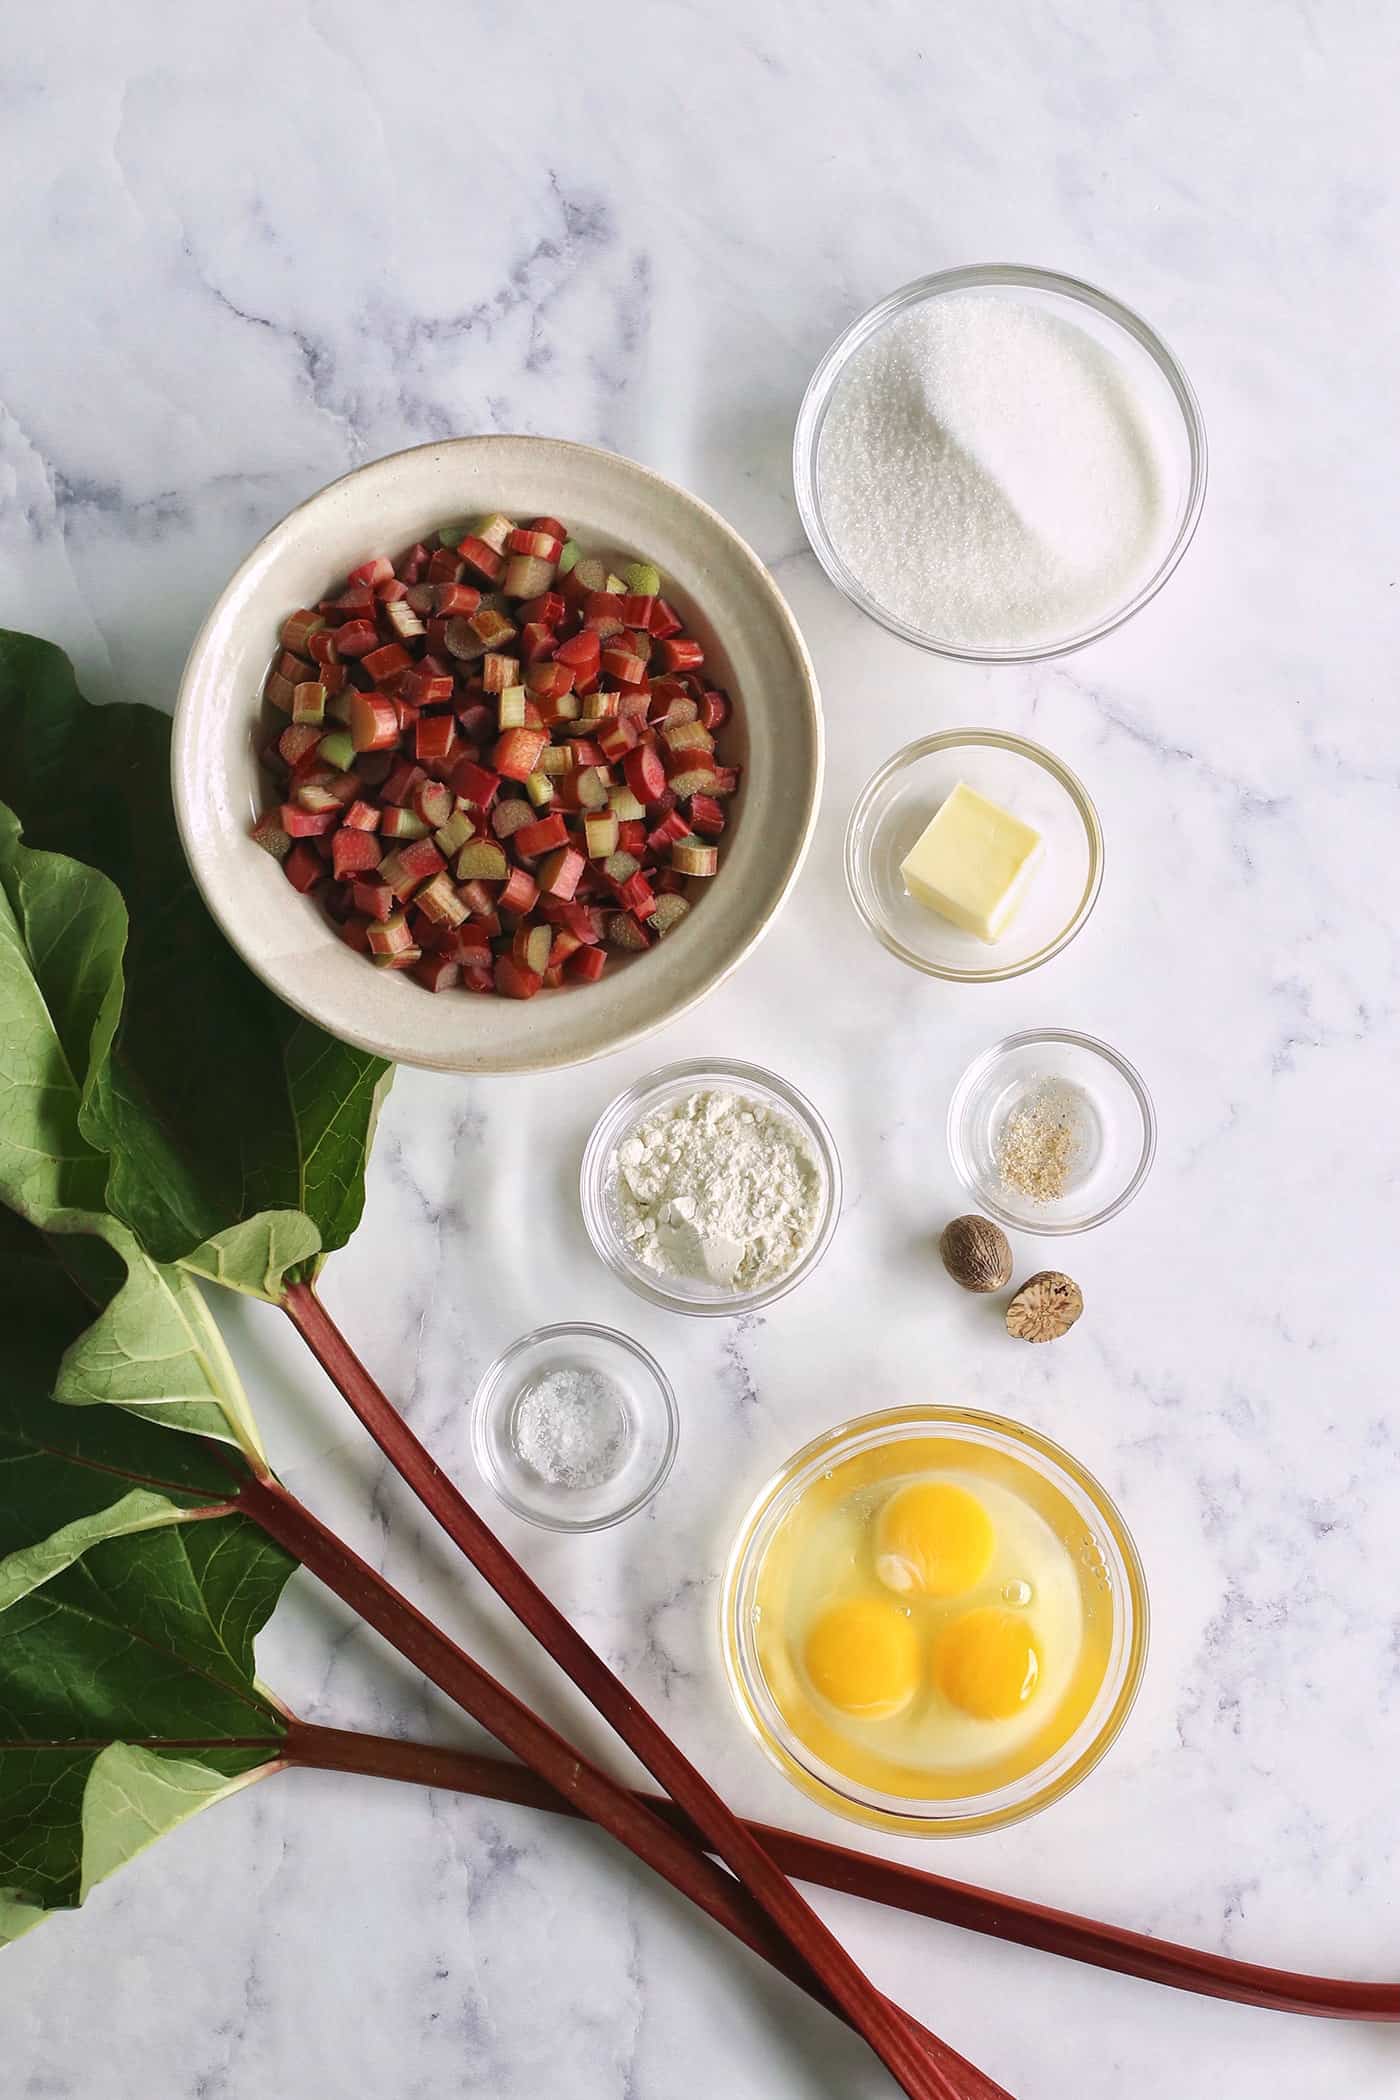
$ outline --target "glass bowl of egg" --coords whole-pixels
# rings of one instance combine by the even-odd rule
[[[1079,779],[1049,751],[1020,737],[991,729],[959,728],[924,737],[898,752],[870,779],[854,806],[847,830],[845,856],[848,888],[857,912],[882,944],[903,962],[931,976],[958,983],[996,983],[1030,972],[1062,951],[1086,923],[1100,894],[1105,853],[1097,810]]]
[[[1047,1807],[1087,1775],[1122,1730],[1142,1679],[1148,1638],[1148,1601],[1142,1568],[1126,1524],[1103,1488],[1065,1451],[1023,1424],[956,1407],[911,1406],[844,1423],[802,1449],[759,1493],[741,1526],[725,1570],[722,1604],[725,1667],[740,1715],[772,1762],[822,1806],[868,1825],[914,1835],[963,1835],[999,1828]]]

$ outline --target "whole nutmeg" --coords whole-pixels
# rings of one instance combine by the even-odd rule
[[[993,1222],[974,1213],[956,1218],[947,1225],[940,1238],[939,1251],[945,1267],[952,1278],[964,1288],[979,1293],[987,1293],[1003,1288],[1011,1279],[1013,1266],[1011,1249],[1005,1233]]]
[[[1014,1337],[1036,1343],[1054,1340],[1065,1335],[1080,1317],[1084,1308],[1083,1296],[1078,1285],[1062,1272],[1046,1271],[1035,1274],[1024,1283],[1011,1300],[1006,1313],[1007,1331]]]

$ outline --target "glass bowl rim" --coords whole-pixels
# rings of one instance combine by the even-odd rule
[[[1100,287],[1064,274],[1029,265],[985,264],[960,266],[910,280],[858,314],[827,348],[810,378],[798,412],[793,441],[793,477],[798,513],[808,540],[829,580],[862,612],[910,644],[947,659],[980,664],[1021,664],[1048,661],[1074,652],[1118,629],[1155,597],[1176,570],[1195,534],[1205,502],[1209,462],[1207,436],[1199,401],[1184,368],[1162,337],[1137,313]],[[881,606],[850,573],[828,534],[820,501],[817,466],[821,429],[837,383],[851,357],[889,320],[926,300],[959,290],[995,286],[1019,286],[1049,292],[1090,308],[1132,337],[1157,366],[1175,399],[1187,440],[1190,459],[1187,499],[1174,537],[1153,572],[1127,601],[1091,625],[1045,646],[978,648],[945,642],[930,636]]]
[[[584,1225],[595,1252],[608,1268],[638,1294],[667,1310],[700,1317],[733,1317],[775,1303],[811,1274],[825,1254],[839,1222],[843,1198],[843,1176],[836,1142],[820,1113],[799,1089],[776,1073],[746,1061],[703,1057],[678,1061],[648,1073],[617,1094],[602,1111],[589,1134],[580,1165],[579,1192]],[[626,1125],[641,1119],[651,1098],[673,1085],[692,1080],[763,1088],[776,1095],[811,1142],[824,1169],[826,1197],[821,1221],[808,1249],[792,1267],[768,1285],[708,1302],[694,1302],[668,1290],[659,1275],[654,1282],[625,1260],[610,1224],[606,1198],[608,1160]]]
[[[1077,775],[1045,747],[1013,733],[988,728],[960,727],[930,734],[902,747],[867,780],[853,805],[846,829],[843,858],[848,893],[860,918],[882,945],[902,962],[942,981],[973,984],[1005,982],[1034,970],[1057,955],[1075,939],[1092,914],[1101,890],[1105,863],[1104,837],[1096,806]],[[1060,783],[1078,812],[1088,840],[1090,867],[1083,892],[1068,923],[1051,941],[1020,962],[974,971],[935,964],[905,945],[863,895],[866,860],[859,850],[859,833],[867,812],[893,779],[909,767],[938,752],[963,747],[1003,749],[1038,765]]]
[[[1126,1209],[1144,1183],[1154,1161],[1157,1141],[1157,1120],[1152,1095],[1134,1064],[1105,1041],[1080,1031],[1056,1028],[1022,1030],[1000,1039],[973,1059],[958,1078],[949,1101],[945,1138],[956,1179],[986,1213],[1012,1229],[1043,1237],[1066,1237],[1095,1229]],[[1036,1221],[1003,1205],[992,1189],[983,1185],[972,1172],[960,1136],[961,1114],[972,1089],[998,1059],[1012,1051],[1043,1043],[1068,1043],[1099,1056],[1124,1078],[1138,1106],[1142,1122],[1142,1146],[1134,1172],[1115,1199],[1082,1221]]]
[[[1096,1767],[1120,1735],[1134,1707],[1144,1678],[1150,1632],[1150,1606],[1145,1573],[1136,1544],[1118,1505],[1092,1472],[1057,1442],[1031,1426],[985,1410],[917,1402],[849,1419],[810,1440],[769,1476],[746,1508],[728,1552],[721,1578],[719,1604],[723,1665],[729,1689],[743,1724],[772,1763],[805,1794],[829,1810],[873,1828],[910,1836],[964,1836],[1009,1827],[1062,1799]],[[1126,1611],[1118,1678],[1105,1714],[1076,1756],[1047,1783],[1037,1786],[1034,1770],[1010,1785],[1018,1797],[991,1809],[969,1812],[950,1799],[947,1813],[930,1813],[926,1802],[905,1811],[888,1805],[890,1797],[867,1798],[857,1782],[847,1780],[848,1793],[803,1762],[794,1732],[774,1729],[750,1687],[740,1621],[749,1567],[757,1564],[756,1541],[788,1489],[864,1437],[883,1431],[918,1432],[961,1425],[989,1431],[1013,1444],[1045,1478],[1057,1469],[1091,1504],[1121,1563]]]
[[[476,1467],[498,1498],[513,1514],[543,1529],[574,1534],[607,1530],[638,1512],[655,1497],[671,1473],[679,1446],[680,1420],[674,1389],[660,1364],[644,1345],[620,1330],[590,1321],[569,1321],[546,1324],[525,1333],[498,1354],[479,1379],[469,1407],[469,1442]],[[659,1464],[646,1484],[620,1508],[595,1517],[573,1519],[548,1515],[523,1503],[503,1482],[485,1436],[486,1416],[504,1375],[524,1354],[541,1344],[572,1336],[583,1336],[618,1347],[635,1358],[649,1375],[662,1403],[667,1427]]]

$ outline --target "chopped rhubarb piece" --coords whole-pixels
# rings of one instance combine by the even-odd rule
[[[669,787],[677,800],[684,801],[697,792],[712,793],[715,769],[713,759],[705,752],[688,752],[667,755],[666,767]]]
[[[731,704],[726,693],[716,689],[709,689],[703,695],[700,703],[699,718],[706,728],[715,733],[724,726],[731,714]]]
[[[486,693],[498,694],[516,683],[519,672],[519,666],[515,658],[507,654],[489,650],[481,657],[480,670],[483,689]]]
[[[512,940],[511,957],[522,970],[541,976],[549,964],[554,935],[548,925],[525,920],[518,928]]]
[[[337,797],[324,782],[318,780],[305,782],[297,789],[293,799],[298,809],[317,815],[336,812],[341,806]]]
[[[310,654],[309,645],[312,635],[325,628],[326,622],[321,613],[304,608],[290,614],[284,621],[280,633],[280,639],[283,649],[295,655],[304,657]]]
[[[704,652],[700,643],[691,638],[679,637],[658,640],[656,650],[657,660],[665,671],[688,671],[700,669],[704,661]]]
[[[474,919],[485,919],[495,916],[495,895],[487,886],[483,878],[461,880],[459,894]]]
[[[378,831],[381,820],[381,810],[375,805],[356,798],[347,809],[344,818],[344,828],[371,833]]]
[[[324,811],[310,811],[302,808],[294,802],[281,804],[278,815],[281,828],[293,839],[307,839],[327,835],[336,829],[340,820],[339,806],[334,806]]]
[[[538,558],[530,554],[518,553],[510,556],[505,565],[500,587],[508,598],[520,600],[531,599],[548,590],[554,579],[555,565],[553,560]]]
[[[689,812],[691,828],[698,834],[706,838],[716,838],[723,832],[726,822],[726,814],[720,803],[707,793],[697,792],[691,798]]]
[[[516,638],[517,630],[510,620],[493,606],[483,606],[479,611],[469,617],[466,624],[486,650],[497,652],[505,649]]]
[[[458,880],[464,883],[479,881],[505,881],[509,873],[509,865],[504,847],[497,840],[481,838],[471,841],[462,849],[455,864],[455,873]]]
[[[587,946],[579,949],[567,959],[564,965],[565,976],[577,982],[588,983],[596,982],[604,973],[607,963],[606,951],[600,946]],[[645,935],[641,942],[645,946]]]
[[[660,642],[681,633],[682,623],[673,610],[662,597],[657,596],[649,625],[652,636]]]
[[[532,910],[539,896],[538,884],[530,873],[521,866],[512,869],[508,880],[498,894],[496,900],[496,909],[524,914]]]
[[[323,735],[317,748],[317,763],[342,771],[348,771],[354,763],[355,755],[353,740],[347,728],[340,728]]]
[[[500,775],[471,759],[464,759],[456,765],[449,778],[449,784],[461,800],[484,812],[489,809],[496,798],[501,784]]]
[[[454,716],[450,713],[420,716],[415,724],[415,756],[419,763],[443,761],[452,756],[457,737],[457,726]]]
[[[436,584],[433,589],[433,612],[439,618],[449,618],[454,616],[469,617],[480,609],[482,593],[473,586],[459,582]]]
[[[412,841],[426,836],[431,826],[410,806],[390,806],[381,813],[381,836],[398,841]]]
[[[388,970],[412,970],[422,960],[422,950],[416,945],[411,945],[400,952],[388,955],[378,954],[371,949],[370,959],[378,967]]]
[[[601,642],[597,633],[584,630],[559,645],[554,659],[555,663],[568,669],[579,679],[585,679],[599,670],[601,662]]]
[[[263,695],[269,704],[286,714],[291,713],[296,686],[288,679],[274,671],[269,673],[264,685]]]
[[[454,927],[462,923],[468,916],[468,907],[460,898],[449,874],[443,869],[414,894],[414,908],[421,912],[435,925]]]
[[[321,724],[324,720],[327,695],[324,685],[319,681],[306,681],[295,686],[293,690],[292,719],[297,724]]]
[[[586,766],[560,776],[558,784],[558,799],[562,807],[572,811],[593,811],[605,807],[607,799],[608,778],[605,769],[594,766]]]
[[[406,917],[397,911],[384,921],[371,923],[368,934],[370,952],[376,956],[390,956],[404,953],[415,947]]]
[[[500,737],[493,750],[491,764],[498,773],[507,778],[523,782],[536,769],[540,755],[548,740],[546,733],[540,729],[512,729]]]
[[[524,727],[526,723],[527,694],[524,685],[512,685],[503,690],[497,697],[497,727],[501,732]]]
[[[718,856],[717,847],[688,836],[673,842],[670,848],[671,865],[681,874],[687,877],[712,877],[716,871]]]
[[[302,840],[292,845],[281,865],[288,879],[297,890],[303,893],[311,892],[325,877],[326,870],[324,863],[311,845]]]
[[[645,805],[625,783],[613,784],[609,791],[609,806],[620,822],[642,821],[646,814]]]
[[[379,555],[371,558],[350,572],[347,580],[350,587],[367,587],[372,588],[385,581],[392,580],[394,575],[393,563],[385,556]]]
[[[560,966],[583,945],[578,935],[566,928],[559,928],[554,933],[548,959],[549,967],[556,968]]]
[[[527,666],[551,659],[555,648],[555,636],[547,626],[539,622],[522,623],[519,638],[519,647],[522,660]]]
[[[459,709],[458,717],[462,735],[469,742],[478,746],[493,738],[496,733],[496,725],[494,711],[483,703],[475,701]]]
[[[590,859],[605,859],[619,848],[619,821],[612,811],[606,814],[589,815],[585,818],[584,831],[586,850]]]
[[[425,778],[413,789],[412,806],[420,818],[432,829],[445,824],[454,813],[455,797],[453,789],[444,782]]]
[[[274,808],[262,814],[251,827],[250,836],[259,847],[277,861],[284,861],[292,848],[292,838],[280,821],[280,812]]]
[[[586,864],[584,856],[573,846],[564,846],[551,853],[538,869],[537,878],[541,894],[569,900],[573,897]]]
[[[408,704],[419,708],[448,703],[454,696],[454,682],[450,673],[439,672],[424,664],[419,664],[406,675],[400,688],[399,697]]]
[[[668,752],[701,752],[712,754],[714,739],[698,720],[685,720],[666,727],[662,732],[662,741]]]
[[[522,624],[542,625],[552,631],[563,623],[567,609],[562,595],[554,590],[548,590],[536,597],[525,601],[517,608],[518,616]]]
[[[386,803],[402,806],[409,805],[418,787],[426,777],[422,769],[409,760],[400,759],[385,778],[381,791],[382,799]]]
[[[468,533],[460,542],[456,551],[474,576],[489,587],[496,587],[505,571],[506,563],[502,554],[477,535]]]
[[[535,807],[547,807],[554,799],[555,792],[553,780],[543,772],[535,772],[528,777],[525,783],[526,795]]]
[[[584,602],[582,612],[585,629],[599,634],[605,638],[622,632],[627,625],[622,615],[622,598],[602,589],[589,594]]]
[[[629,853],[639,858],[648,850],[648,833],[645,821],[630,820],[625,822],[620,822],[618,828],[618,849]]]
[[[565,745],[547,745],[541,753],[538,770],[544,774],[555,780],[572,770],[572,759],[569,751]]]
[[[368,922],[362,917],[351,916],[345,918],[337,927],[338,937],[356,952],[366,956],[370,953],[368,938]]]
[[[472,814],[466,810],[455,808],[443,824],[435,829],[433,835],[435,843],[446,858],[450,860],[475,836],[477,827]]]
[[[562,551],[563,537],[531,528],[517,528],[512,529],[507,541],[507,550],[510,554],[536,558],[554,567]]]
[[[666,778],[664,766],[654,747],[641,745],[626,755],[622,763],[626,784],[638,800],[648,805],[656,802],[665,790]]]
[[[377,867],[381,857],[381,848],[378,839],[371,833],[342,826],[334,835],[332,853],[332,869],[336,881],[343,881]]]
[[[463,575],[463,564],[454,548],[439,548],[431,554],[425,573],[425,581],[429,589],[435,589],[439,583],[457,581]]]
[[[323,628],[310,636],[307,646],[307,651],[319,669],[340,661],[334,630]]]
[[[464,923],[444,933],[437,951],[461,965],[476,961],[491,963],[490,938],[484,928],[471,923]]]
[[[707,792],[715,797],[726,797],[735,793],[739,785],[740,769],[736,767],[723,766],[717,768]]]
[[[361,658],[376,648],[379,641],[378,631],[372,619],[352,619],[342,624],[337,631],[337,646],[340,657]]]
[[[606,937],[608,945],[636,952],[643,950],[650,945],[646,931],[637,919],[625,911],[616,911],[608,916]]]
[[[365,668],[378,684],[382,684],[410,669],[413,661],[409,653],[398,641],[385,644],[366,653],[361,660]]]
[[[652,595],[627,592],[619,602],[619,610],[625,626],[632,630],[650,631],[650,624],[655,608],[656,600]]]
[[[617,888],[619,906],[643,920],[649,918],[655,904],[655,896],[645,873],[639,869]]]
[[[513,835],[516,851],[527,856],[544,853],[567,843],[569,835],[568,826],[562,814],[552,813],[546,817],[519,827]]]
[[[385,621],[400,642],[409,643],[422,637],[426,631],[423,622],[418,613],[406,598],[385,604]]]
[[[387,920],[393,913],[396,901],[393,892],[381,882],[368,882],[356,881],[352,888],[353,909],[368,918],[380,921]]]
[[[570,666],[561,663],[556,659],[534,662],[527,669],[526,684],[532,698],[539,702],[556,699],[570,694],[574,683],[574,672]]]
[[[597,734],[598,745],[605,758],[612,764],[619,764],[637,743],[639,732],[631,720],[619,718],[607,721]]]
[[[497,802],[491,814],[491,823],[494,834],[503,841],[509,839],[518,831],[536,821],[532,807],[527,800],[516,797],[511,797]]]
[[[468,617],[455,616],[442,623],[441,632],[442,645],[450,656],[459,662],[473,662],[483,658],[488,646],[487,641],[476,633]],[[437,623],[430,623],[430,634]]]
[[[657,895],[648,923],[649,927],[654,934],[664,937],[687,915],[691,907],[688,900],[684,896],[674,893]]]
[[[522,1000],[534,997],[542,987],[542,976],[523,968],[510,956],[501,956],[496,959],[494,970],[495,988],[499,995]]]
[[[459,983],[461,972],[458,964],[442,953],[424,956],[412,966],[412,974],[416,981],[432,992],[437,993],[454,987]]]
[[[283,730],[277,741],[276,751],[288,766],[294,767],[315,751],[320,742],[322,731],[310,724],[292,724]]]
[[[351,707],[350,728],[355,750],[361,752],[394,748],[400,735],[398,715],[394,702],[378,694],[357,693]]]
[[[582,708],[580,697],[571,690],[566,690],[555,697],[540,699],[536,708],[543,726],[552,727],[557,724],[571,722],[580,715]]]

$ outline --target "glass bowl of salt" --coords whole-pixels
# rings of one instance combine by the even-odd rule
[[[522,1337],[496,1358],[479,1383],[471,1408],[470,1431],[474,1463],[504,1504],[518,1516],[550,1530],[578,1532],[606,1529],[638,1511],[657,1493],[671,1470],[679,1438],[679,1418],[674,1392],[662,1368],[643,1346],[616,1330],[585,1323],[547,1325]]]
[[[1146,322],[1104,291],[1035,267],[996,265],[949,270],[908,283],[858,317],[828,350],[807,387],[794,436],[794,478],[799,513],[814,551],[831,580],[855,605],[903,639],[943,656],[981,663],[1029,663],[1071,652],[1111,632],[1149,602],[1177,567],[1195,531],[1205,496],[1208,448],[1199,404],[1181,364]]]

